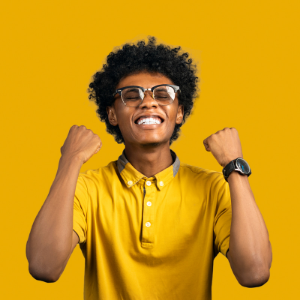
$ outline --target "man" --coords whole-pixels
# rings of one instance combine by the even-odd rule
[[[61,150],[62,154],[56,176],[48,196],[33,225],[27,244],[27,256],[31,275],[38,280],[53,282],[59,279],[74,249],[79,244],[86,261],[84,297],[89,300],[104,299],[211,299],[213,261],[219,251],[228,258],[234,274],[241,285],[248,287],[260,286],[268,281],[272,258],[272,253],[266,226],[257,206],[248,181],[251,170],[243,158],[241,145],[236,128],[225,128],[203,140],[205,149],[211,152],[223,168],[223,173],[183,164],[170,148],[170,144],[178,138],[180,128],[190,113],[197,94],[197,84],[196,69],[186,53],[179,54],[180,47],[172,49],[164,45],[155,45],[155,38],[150,38],[147,45],[142,41],[134,45],[125,45],[115,53],[111,53],[101,71],[96,73],[89,89],[90,99],[94,99],[99,107],[97,113],[117,142],[125,144],[125,148],[120,158],[105,167],[80,173],[81,166],[93,155],[98,152],[102,145],[100,138],[84,126],[73,125]]]

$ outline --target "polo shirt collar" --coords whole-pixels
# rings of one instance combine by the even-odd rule
[[[125,149],[119,157],[117,161],[117,166],[119,173],[125,184],[129,188],[130,188],[137,183],[142,179],[147,179],[147,177],[135,169],[127,159],[125,155]],[[173,160],[174,161],[172,165],[162,171],[151,177],[155,180],[157,188],[161,190],[175,177],[178,172],[180,165],[180,161],[175,152],[170,149]]]

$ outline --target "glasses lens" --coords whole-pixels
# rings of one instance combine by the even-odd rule
[[[175,98],[175,92],[173,88],[169,86],[160,86],[156,88],[153,90],[155,100],[161,105],[167,105],[171,103],[172,103]]]
[[[122,90],[122,98],[123,100],[126,104],[126,106],[130,106],[134,107],[139,106],[139,105],[142,101],[143,97],[143,92],[141,89],[137,88],[125,88],[127,89]]]

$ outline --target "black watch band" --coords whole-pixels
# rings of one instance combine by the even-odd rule
[[[223,168],[223,174],[226,181],[228,181],[228,178],[230,174],[234,171],[236,171],[240,173],[241,175],[245,175],[250,176],[251,174],[251,170],[247,162],[242,158],[238,158],[234,160],[233,160],[229,163]]]

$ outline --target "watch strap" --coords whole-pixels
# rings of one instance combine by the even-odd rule
[[[247,175],[249,177],[251,174],[251,170],[247,162],[242,158],[239,157],[233,160],[229,163],[223,168],[223,174],[226,181],[228,181],[228,178],[230,174],[234,171],[236,171],[243,175]],[[241,170],[237,167],[237,163],[236,162],[237,160],[241,160],[248,165],[249,171],[248,173],[245,173],[244,170],[245,169]]]
[[[223,169],[223,174],[226,181],[229,181],[227,180],[230,174],[236,169],[235,162],[237,160],[234,160],[232,161],[226,165]]]

